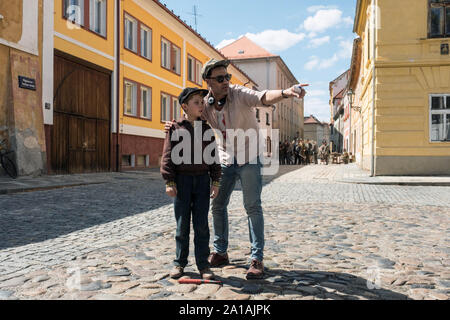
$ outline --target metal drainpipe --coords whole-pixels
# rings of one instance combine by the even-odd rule
[[[371,177],[375,177],[375,144],[374,140],[375,136],[375,113],[376,81],[376,71],[375,67],[376,51],[376,39],[377,15],[376,17],[377,9],[377,0],[373,0],[372,5],[372,25],[373,29],[372,42],[373,45],[372,50],[372,60],[373,58],[372,67],[373,87],[372,94],[373,92],[372,103],[372,115],[371,150]]]
[[[120,131],[119,127],[120,125],[120,68],[120,64],[121,60],[120,55],[120,24],[121,8],[120,4],[121,0],[117,0],[116,3],[117,10],[116,17],[116,26],[115,30],[116,34],[116,46],[117,44],[116,53],[116,95],[116,137],[116,164],[117,172],[120,172],[121,167],[120,164],[120,141],[119,143]]]

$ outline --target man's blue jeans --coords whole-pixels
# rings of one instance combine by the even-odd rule
[[[218,253],[226,253],[228,246],[228,242],[229,230],[227,206],[238,178],[242,186],[244,206],[246,210],[248,218],[248,223],[251,246],[251,259],[263,260],[264,240],[264,221],[261,203],[262,180],[261,171],[261,165],[259,160],[257,164],[247,164],[240,166],[235,163],[230,166],[222,165],[222,174],[218,196],[213,200],[212,205],[214,236],[214,251]]]
[[[176,177],[177,195],[174,200],[174,208],[177,225],[176,236],[176,257],[173,263],[177,266],[185,267],[188,263],[189,247],[190,219],[192,214],[192,221],[194,232],[194,236],[195,256],[197,268],[201,270],[209,266],[208,257],[210,253],[209,244],[210,235],[208,223],[208,216],[210,200],[210,178],[209,174],[197,176],[193,176],[177,174]]]

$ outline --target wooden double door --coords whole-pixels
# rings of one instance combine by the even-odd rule
[[[110,125],[111,73],[97,70],[62,56],[55,55],[54,60],[54,124],[51,131],[51,165],[54,173],[81,173],[110,171],[110,148],[111,142]]]

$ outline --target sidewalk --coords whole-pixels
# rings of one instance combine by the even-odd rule
[[[7,176],[0,176],[0,194],[7,194],[40,190],[46,190],[58,188],[70,187],[93,184],[98,184],[112,182],[121,180],[144,179],[148,179],[152,180],[162,178],[158,168],[145,169],[147,170],[137,171],[113,172],[90,173],[82,174],[52,175],[30,176],[17,177],[17,179],[13,179]]]
[[[450,175],[446,176],[380,176],[370,177],[370,172],[361,169],[354,163],[349,164],[332,164],[326,165],[322,164],[316,165],[309,165],[301,167],[297,172],[288,173],[276,179],[287,182],[294,181],[298,182],[305,181],[324,183],[341,183],[364,184],[389,185],[429,186],[450,186]],[[283,166],[280,168],[292,167],[288,165],[287,166]]]
[[[446,176],[380,176],[370,177],[370,171],[365,171],[358,167],[356,163],[336,165],[337,169],[336,182],[363,184],[391,185],[432,186],[450,186],[450,173]]]

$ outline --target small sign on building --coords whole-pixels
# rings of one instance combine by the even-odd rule
[[[35,79],[19,76],[19,87],[25,89],[36,91],[36,83]]]

